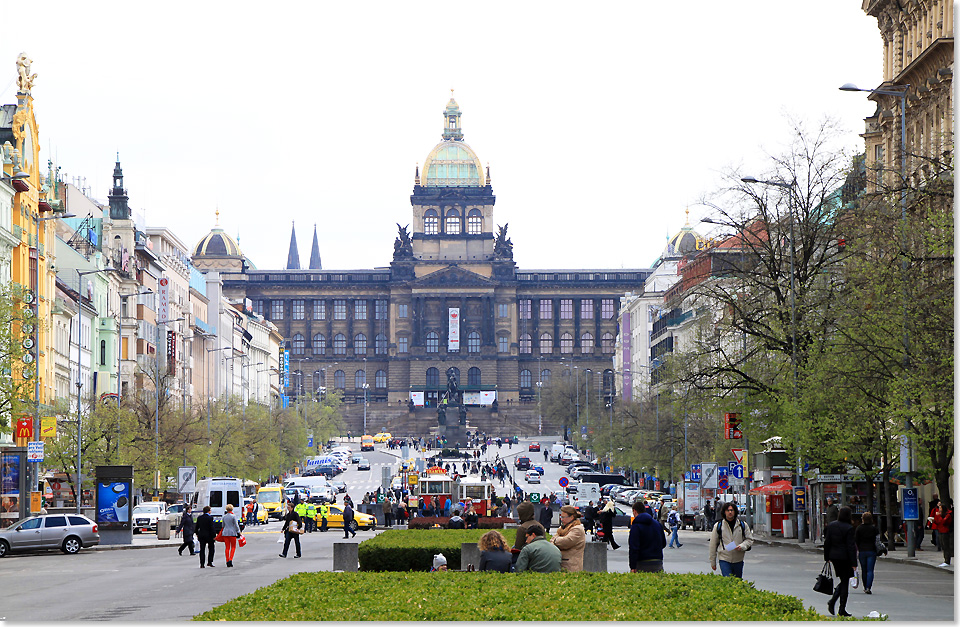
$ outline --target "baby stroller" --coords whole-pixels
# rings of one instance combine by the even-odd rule
[[[602,525],[597,521],[590,521],[592,522],[590,530],[591,534],[591,541],[596,542],[605,542],[605,534],[603,530]]]

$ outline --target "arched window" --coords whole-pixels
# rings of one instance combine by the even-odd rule
[[[573,354],[573,339],[572,335],[568,333],[563,333],[560,338],[560,348],[561,354]]]
[[[593,354],[594,350],[594,338],[592,334],[588,333],[584,333],[581,337],[581,354]]]
[[[475,331],[469,333],[467,340],[467,347],[468,353],[480,353],[481,337],[479,333]]]
[[[381,369],[376,372],[375,377],[375,387],[379,389],[385,389],[387,386],[387,375],[385,371]]]
[[[445,233],[453,235],[460,234],[461,232],[461,221],[460,212],[456,209],[451,209],[446,213],[445,224]]]
[[[614,385],[614,375],[613,371],[608,369],[603,372],[603,387],[604,393],[608,393],[612,392]]]
[[[540,377],[540,381],[545,385],[549,384],[552,373],[550,369],[545,369],[541,371]]]
[[[428,209],[424,215],[424,233],[427,235],[435,235],[439,233],[439,217],[437,211],[433,209]]]
[[[531,371],[525,369],[520,371],[520,388],[528,388],[532,387],[532,378]]]
[[[613,354],[615,347],[614,336],[609,333],[605,333],[601,339],[601,348],[603,354]]]
[[[298,333],[293,336],[291,352],[294,355],[303,355],[305,348],[305,340],[304,336]]]
[[[519,342],[519,352],[522,354],[530,354],[532,351],[532,337],[528,334],[521,334]]]
[[[540,336],[540,355],[548,354],[552,354],[553,350],[553,337],[549,333],[545,333]]]
[[[358,356],[362,356],[366,355],[367,349],[366,344],[367,342],[365,334],[359,333],[354,338],[354,354]]]
[[[313,336],[312,345],[313,354],[316,355],[321,356],[325,354],[325,336],[322,334],[317,334]]]
[[[471,367],[468,372],[468,385],[475,386],[481,386],[481,370],[476,367]]]
[[[363,370],[357,370],[355,373],[355,388],[359,389],[363,387],[366,382],[366,372]]]
[[[435,387],[439,385],[439,371],[436,367],[432,367],[427,369],[426,374],[426,386],[431,386]]]
[[[334,338],[333,343],[334,355],[346,355],[346,339],[344,335],[338,333]]]
[[[334,374],[334,380],[335,388],[341,390],[345,390],[345,373],[341,370],[337,370]]]
[[[476,209],[471,209],[468,214],[467,233],[471,235],[478,235],[482,233],[482,214],[480,210]]]
[[[498,353],[508,353],[510,344],[509,337],[510,336],[502,335],[497,337],[498,343]]]
[[[383,334],[378,334],[375,339],[375,354],[380,355],[385,355],[387,352],[387,337]]]
[[[446,374],[448,378],[452,375],[458,386],[461,384],[461,377],[459,368],[453,367],[447,369]]]
[[[434,332],[429,332],[426,336],[426,353],[437,353],[439,349],[439,337],[438,333]]]

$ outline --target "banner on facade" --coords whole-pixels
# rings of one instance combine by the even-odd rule
[[[449,308],[448,313],[448,320],[449,324],[448,335],[448,351],[459,351],[460,339],[460,312],[459,308]]]
[[[158,297],[159,297],[158,312],[159,321],[161,322],[169,320],[169,279],[165,277],[159,278]]]
[[[414,404],[415,406],[420,407],[424,407],[424,392],[410,392],[410,399]]]
[[[491,405],[496,399],[496,391],[480,391],[480,405]]]
[[[283,387],[288,389],[290,385],[289,370],[289,365],[290,351],[285,349],[286,350],[281,351],[281,368],[283,375]]]
[[[167,340],[166,344],[167,348],[168,371],[175,374],[176,346],[176,333],[173,331],[167,331]]]
[[[463,404],[468,405],[481,405],[481,397],[480,392],[463,392]]]

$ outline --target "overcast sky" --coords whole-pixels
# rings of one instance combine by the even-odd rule
[[[390,263],[397,223],[410,224],[414,169],[441,139],[444,109],[452,87],[462,111],[464,139],[491,169],[497,224],[508,223],[519,268],[644,268],[658,257],[668,237],[681,229],[688,204],[692,222],[708,213],[696,201],[720,186],[720,173],[734,166],[758,175],[789,138],[789,117],[816,122],[828,115],[841,121],[847,147],[860,150],[863,119],[875,110],[864,95],[838,91],[845,81],[872,88],[882,81],[881,41],[876,21],[862,13],[860,0],[625,2],[575,3],[554,2],[179,2],[69,2],[0,0],[1,16],[25,15],[0,36],[0,103],[15,103],[16,56],[26,50],[38,75],[33,91],[44,161],[52,155],[69,179],[84,177],[93,197],[106,199],[118,150],[132,207],[145,211],[148,226],[169,226],[190,248],[213,227],[217,206],[222,224],[258,268],[285,267],[291,223],[296,222],[302,265],[307,265],[316,222],[324,269],[372,268]]]

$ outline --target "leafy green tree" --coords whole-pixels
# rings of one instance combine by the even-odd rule
[[[20,285],[8,283],[0,286],[0,376],[0,433],[10,433],[12,425],[17,417],[24,412],[31,413],[35,384],[34,380],[23,376],[25,371],[35,372],[36,365],[28,366],[24,363],[24,356],[29,352],[35,356],[37,351],[25,349],[24,342],[29,336],[28,325],[39,325],[29,308],[23,300],[25,291]]]

